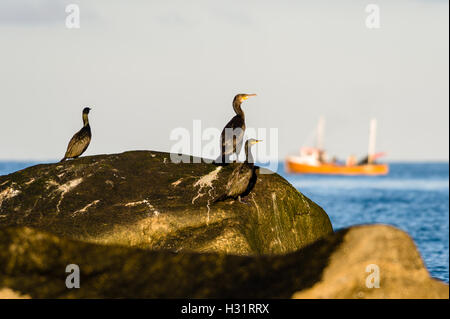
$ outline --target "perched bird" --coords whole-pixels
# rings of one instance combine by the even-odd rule
[[[239,198],[239,201],[241,201],[241,196],[246,196],[253,187],[256,182],[257,177],[256,174],[256,168],[254,165],[254,161],[250,150],[251,146],[262,141],[254,139],[248,139],[245,144],[245,152],[246,158],[244,162],[238,164],[231,174],[228,180],[226,187],[226,194],[220,198],[222,200],[226,198]]]
[[[84,124],[83,128],[74,135],[70,141],[63,159],[59,162],[62,162],[70,158],[76,158],[83,154],[89,145],[91,140],[91,129],[89,124],[88,115],[91,108],[85,107],[82,113],[83,124]]]
[[[221,134],[221,153],[220,157],[221,159],[220,163],[229,162],[229,157],[233,154],[238,155],[242,147],[242,144],[246,127],[245,124],[245,115],[241,107],[242,102],[252,96],[256,96],[256,94],[239,94],[234,97],[233,104],[233,108],[236,114],[226,125],[223,130]]]

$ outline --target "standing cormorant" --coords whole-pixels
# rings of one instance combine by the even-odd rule
[[[83,124],[84,124],[83,128],[74,135],[70,141],[68,145],[67,150],[64,157],[60,162],[62,162],[70,158],[76,158],[83,154],[89,145],[92,136],[88,118],[88,115],[91,108],[85,107],[82,113]]]
[[[256,168],[254,165],[254,161],[250,150],[251,146],[262,141],[254,139],[248,139],[245,144],[245,153],[246,157],[245,162],[238,164],[231,174],[228,180],[226,187],[226,194],[219,199],[220,200],[227,198],[239,198],[240,201],[242,196],[247,195],[254,185],[256,181]]]
[[[245,124],[245,115],[241,107],[241,103],[245,100],[252,96],[256,96],[256,94],[238,94],[234,97],[233,104],[233,108],[236,114],[226,125],[223,130],[221,134],[221,156],[220,154],[221,161],[220,163],[228,162],[228,158],[233,154],[238,155],[242,147],[242,144],[246,127]]]

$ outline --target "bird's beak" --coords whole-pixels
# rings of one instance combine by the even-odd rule
[[[244,98],[244,100],[248,99],[250,97],[256,96],[256,94],[247,94]]]
[[[261,140],[256,140],[255,139],[254,144],[261,142],[263,141]]]

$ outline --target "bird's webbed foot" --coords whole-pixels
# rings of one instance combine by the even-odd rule
[[[244,197],[238,196],[238,201],[241,203],[246,205],[250,205],[249,200],[247,196]]]

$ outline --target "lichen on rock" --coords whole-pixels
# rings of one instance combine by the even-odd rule
[[[228,178],[236,164],[221,166],[205,163],[197,158],[184,156],[182,163],[173,163],[167,160],[171,154],[151,151],[134,151],[118,154],[90,156],[62,163],[37,165],[6,176],[0,176],[0,227],[15,226],[26,226],[50,232],[60,237],[104,244],[115,244],[150,249],[166,249],[174,251],[220,252],[244,255],[285,253],[299,249],[331,233],[332,228],[329,218],[321,208],[298,191],[277,174],[259,174],[255,186],[248,195],[246,204],[235,200],[215,201],[224,193]]]

